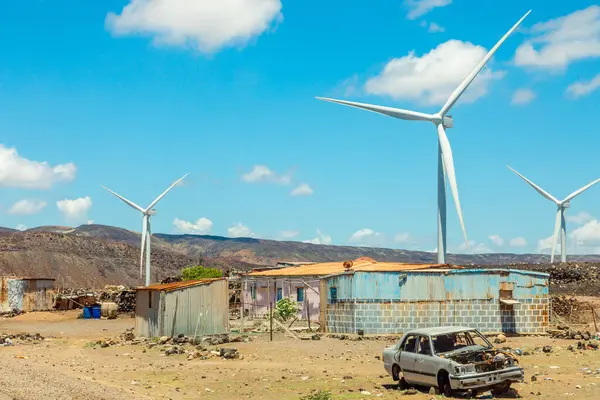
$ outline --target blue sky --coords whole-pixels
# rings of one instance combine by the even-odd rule
[[[0,144],[1,225],[11,227],[86,223],[90,221],[140,231],[141,216],[99,187],[105,185],[144,207],[184,172],[192,174],[159,203],[153,222],[153,232],[191,232],[230,236],[249,235],[266,238],[432,250],[436,242],[437,139],[431,124],[402,121],[315,100],[314,96],[326,96],[430,112],[438,111],[445,98],[487,51],[529,8],[534,11],[508,40],[453,109],[455,127],[448,132],[453,151],[470,252],[546,252],[557,208],[505,168],[509,164],[559,199],[600,176],[596,119],[600,102],[600,8],[591,1],[552,2],[507,0],[501,8],[484,7],[475,0],[372,1],[327,1],[231,0],[220,2],[171,0],[25,1],[4,3],[0,15]],[[600,184],[575,199],[568,211],[569,251],[583,253],[600,252]],[[448,199],[448,240],[450,251],[465,251],[451,195]]]

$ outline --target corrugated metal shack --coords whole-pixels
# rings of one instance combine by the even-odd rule
[[[136,293],[135,332],[137,336],[149,337],[174,336],[181,334],[188,336],[196,336],[227,333],[229,328],[229,307],[228,284],[227,280],[220,278],[160,284],[137,288]]]
[[[37,278],[15,277],[0,277],[0,312],[9,312],[15,310],[21,312],[44,311],[53,309],[54,286],[54,279],[48,278]]]
[[[327,277],[321,281],[321,304],[326,304],[321,323],[330,332],[378,334],[399,333],[409,329],[450,325],[462,325],[476,328],[483,332],[543,333],[549,326],[549,274],[509,269],[469,269],[449,267],[444,269],[434,268],[424,270],[384,271],[362,271],[351,268],[340,274]]]

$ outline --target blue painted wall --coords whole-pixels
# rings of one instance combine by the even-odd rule
[[[513,299],[524,299],[548,296],[548,274],[536,273],[526,271],[503,269],[467,269],[465,270],[452,270],[441,272],[356,272],[327,278],[328,294],[328,300],[331,301],[330,287],[335,287],[337,291],[337,297],[339,301],[354,299],[359,300],[411,300],[428,301],[487,299],[498,298],[502,282],[513,283]]]

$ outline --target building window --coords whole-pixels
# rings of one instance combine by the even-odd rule
[[[331,303],[336,303],[337,301],[337,288],[335,287],[330,287],[330,295]]]
[[[304,300],[304,288],[300,287],[298,287],[297,290],[297,302],[303,302]]]
[[[281,300],[282,298],[282,288],[277,288],[276,297],[277,301]]]

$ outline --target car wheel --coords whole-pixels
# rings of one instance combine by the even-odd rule
[[[510,389],[511,388],[511,384],[509,381],[508,383],[504,383],[497,386],[492,389],[491,392],[494,395],[498,395],[507,393]]]
[[[400,379],[400,369],[398,365],[396,364],[394,364],[392,370],[392,376],[394,381],[399,381]]]
[[[449,377],[447,373],[441,373],[438,378],[438,386],[439,390],[444,396],[449,398],[453,396],[453,392],[454,392],[450,384],[450,382]]]

